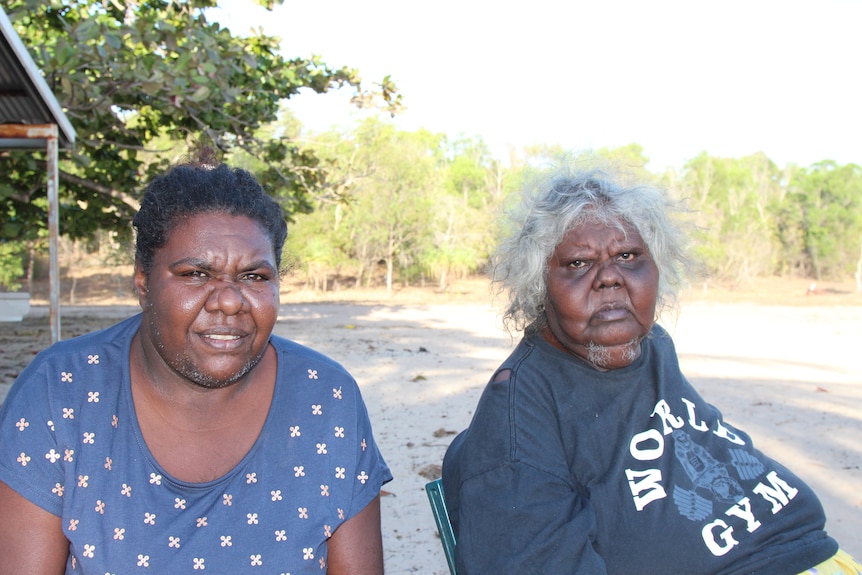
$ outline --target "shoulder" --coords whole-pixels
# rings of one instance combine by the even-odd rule
[[[562,473],[557,465],[548,464],[552,460],[564,461],[564,457],[560,457],[559,417],[558,390],[570,383],[570,378],[559,376],[567,363],[562,359],[556,362],[552,356],[548,356],[534,338],[526,337],[495,373],[500,374],[509,369],[509,378],[489,382],[483,392],[469,427],[454,440],[447,452],[445,465],[451,469],[458,465],[460,476],[464,478],[481,474],[501,466],[514,469],[523,465],[556,475]],[[552,363],[558,363],[562,366],[559,371]]]
[[[275,335],[271,335],[270,342],[278,353],[279,358],[284,358],[293,364],[300,363],[304,365],[313,366],[317,369],[323,368],[337,372],[352,378],[349,373],[340,363],[328,356],[318,351],[294,341]]]
[[[666,329],[655,323],[643,344],[648,359],[648,363],[651,363],[663,365],[670,369],[679,370],[679,366],[676,348],[673,339]]]
[[[664,327],[658,324],[654,324],[647,336],[646,341],[652,345],[664,349],[674,349],[674,345],[672,337]]]
[[[84,350],[104,349],[106,353],[118,352],[124,347],[128,348],[128,343],[140,327],[141,315],[137,314],[107,328],[57,342],[39,353],[34,359],[31,365],[62,357],[79,356]]]
[[[104,374],[113,374],[115,380],[117,365],[127,365],[129,344],[140,324],[140,315],[135,315],[108,328],[66,340],[62,340],[39,352],[17,378],[6,400],[11,401],[21,393],[33,399],[38,396],[45,398],[61,395],[68,396],[67,400],[71,400],[79,386],[69,385],[78,382],[87,382],[94,383],[101,380]]]
[[[312,422],[328,425],[331,417],[339,418],[349,415],[354,418],[367,419],[367,413],[359,386],[354,377],[338,362],[322,353],[296,342],[280,337],[272,336],[270,340],[278,355],[278,379],[277,386],[280,391],[277,398],[281,405],[289,405],[291,410],[309,408],[311,412],[302,414],[303,419],[312,415],[324,417],[311,417]]]
[[[557,416],[559,394],[563,391],[572,387],[572,382],[581,378],[581,367],[576,361],[548,345],[538,335],[527,335],[517,346],[496,371],[484,389],[470,427],[488,427],[491,434],[502,428],[518,429],[525,427],[533,428],[537,421],[549,421]],[[545,429],[550,426],[539,424],[540,428]]]

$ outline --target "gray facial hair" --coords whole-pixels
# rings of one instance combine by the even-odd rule
[[[599,345],[591,341],[586,348],[588,353],[587,360],[593,365],[600,368],[607,368],[610,358],[610,350],[605,346]],[[639,351],[639,338],[634,338],[626,344],[623,350],[623,359],[630,363],[637,359]]]

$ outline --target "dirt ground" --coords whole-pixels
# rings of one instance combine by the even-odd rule
[[[810,281],[763,280],[744,287],[698,286],[682,295],[679,315],[664,317],[662,322],[674,337],[684,370],[696,388],[723,412],[728,421],[748,431],[761,449],[790,467],[817,490],[827,512],[827,528],[849,553],[862,558],[862,366],[858,360],[862,331],[862,297],[851,283],[821,283],[814,294],[807,294]],[[398,289],[389,299],[383,292],[342,290],[323,294],[306,291],[297,283],[286,283],[276,332],[322,351],[348,367],[360,383],[374,425],[376,438],[396,478],[387,486],[382,505],[386,572],[445,575],[447,568],[423,486],[439,474],[441,458],[454,435],[468,425],[478,397],[491,372],[513,347],[513,341],[501,328],[498,302],[492,302],[486,281],[480,278],[459,282],[443,294],[431,287]],[[69,286],[64,286],[61,335],[66,339],[109,325],[138,311],[123,281],[108,277],[91,289],[79,279],[75,305],[68,305]],[[46,296],[35,290],[32,312],[20,323],[0,323],[0,401],[19,371],[50,341]]]

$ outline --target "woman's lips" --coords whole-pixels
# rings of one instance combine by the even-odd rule
[[[204,337],[215,340],[226,341],[230,341],[235,340],[241,337],[237,335],[217,334],[205,334]]]
[[[201,339],[209,346],[213,348],[225,351],[236,348],[245,337],[245,333],[238,332],[235,330],[216,330],[205,332],[200,334]]]
[[[618,321],[626,318],[629,314],[628,310],[623,307],[604,307],[596,312],[594,315],[595,319],[602,321]]]

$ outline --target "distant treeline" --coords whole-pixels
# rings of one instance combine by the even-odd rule
[[[279,176],[287,176],[292,186],[270,190],[290,213],[289,236],[284,259],[309,286],[323,291],[333,287],[414,285],[432,283],[443,289],[454,279],[485,271],[500,232],[502,212],[526,178],[559,162],[602,162],[666,188],[688,206],[695,262],[708,279],[741,284],[755,277],[774,276],[838,280],[854,277],[862,292],[862,168],[856,164],[839,165],[829,159],[806,167],[793,165],[779,167],[762,153],[740,158],[713,157],[704,152],[677,168],[658,173],[649,170],[649,160],[640,144],[596,150],[580,156],[567,156],[561,148],[536,146],[513,153],[506,163],[494,158],[480,138],[452,139],[423,130],[405,132],[386,121],[370,117],[351,129],[308,135],[288,112],[283,113],[281,120],[264,128],[293,147],[293,156],[307,154],[305,164],[285,164]],[[33,262],[45,235],[38,240],[0,241],[0,289],[20,289],[33,275]],[[128,234],[119,229],[103,229],[75,242],[76,250],[97,253],[116,262],[128,260]],[[259,174],[272,169],[272,158],[265,162],[249,154],[233,152],[224,161]]]
[[[484,271],[499,232],[501,211],[526,176],[558,161],[578,161],[584,158],[567,157],[560,148],[534,147],[515,154],[505,164],[493,158],[480,138],[453,140],[426,131],[402,132],[387,122],[369,119],[348,132],[329,132],[304,141],[330,168],[310,214],[295,214],[286,255],[314,288],[325,289],[335,280],[346,286],[434,281],[443,289],[451,278]],[[786,276],[823,279],[859,278],[862,261],[862,168],[854,164],[843,165],[827,160],[806,167],[791,165],[779,167],[763,154],[737,158],[721,158],[702,153],[678,168],[654,174],[641,146],[633,144],[619,148],[596,150],[589,155],[665,187],[688,204],[693,225],[693,253],[708,278],[740,283],[757,276]],[[237,157],[233,159],[254,169],[254,161]]]

